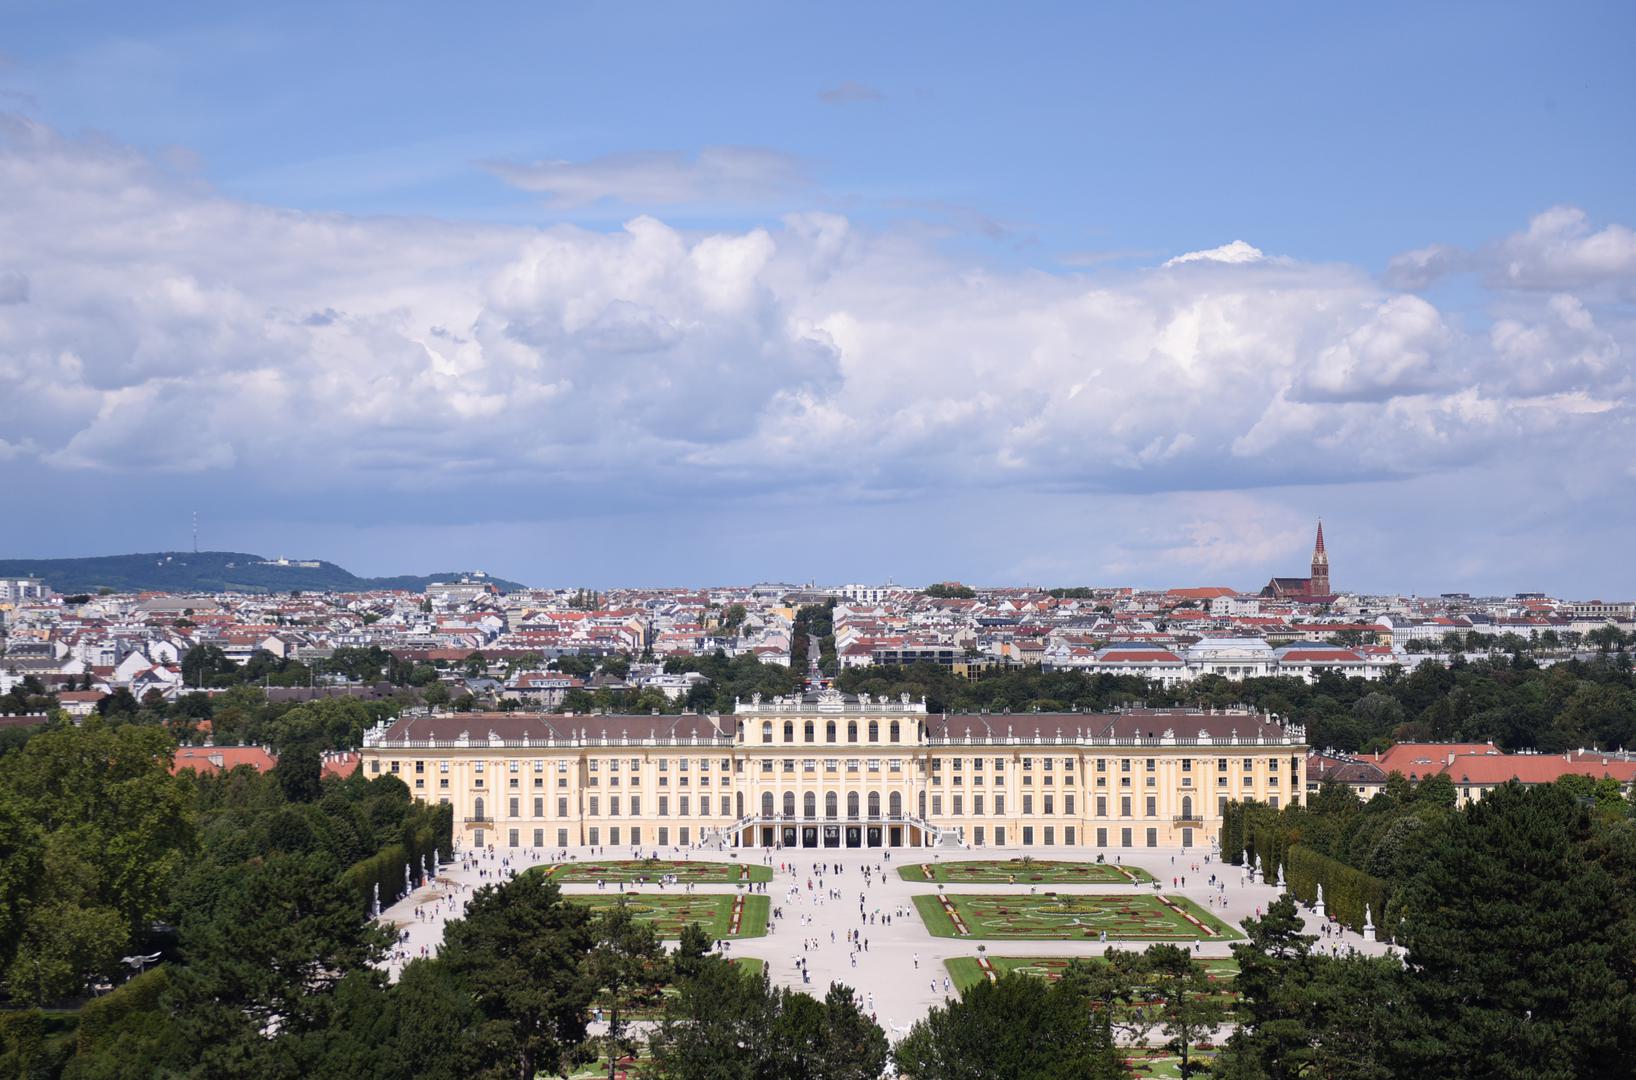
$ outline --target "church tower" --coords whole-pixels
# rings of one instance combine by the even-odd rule
[[[1325,546],[1321,520],[1318,524],[1315,545],[1311,563],[1311,575],[1309,583],[1309,595],[1318,596],[1332,595],[1330,583],[1329,564]]]

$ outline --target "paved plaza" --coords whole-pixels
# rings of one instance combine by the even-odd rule
[[[1150,883],[1085,882],[962,882],[909,881],[899,875],[900,868],[930,866],[934,877],[952,876],[938,869],[943,864],[979,859],[989,861],[1042,856],[1039,849],[943,848],[664,850],[661,857],[680,862],[724,863],[772,870],[771,881],[736,884],[720,879],[738,874],[673,874],[662,881],[632,882],[628,873],[608,874],[604,882],[579,880],[581,873],[559,873],[564,894],[608,902],[620,892],[673,896],[765,896],[773,913],[764,936],[734,938],[725,946],[728,957],[763,959],[773,980],[821,996],[833,980],[852,986],[894,1040],[931,1008],[959,991],[944,960],[978,957],[981,944],[989,955],[1012,959],[1098,956],[1111,947],[1140,950],[1150,939],[1131,937],[1105,942],[1082,933],[1058,940],[934,936],[916,910],[915,897],[1020,897],[1147,897],[1134,906],[1152,906],[1161,896],[1182,899],[1232,928],[1235,937],[1205,937],[1185,943],[1199,958],[1226,958],[1243,919],[1266,909],[1282,890],[1248,881],[1242,868],[1220,864],[1214,855],[1201,849],[1119,851],[1120,862],[1153,876]],[[436,953],[447,917],[457,917],[473,890],[531,866],[562,862],[607,864],[632,858],[632,850],[604,848],[541,852],[525,850],[470,853],[440,869],[437,878],[383,912],[382,921],[407,933],[390,965],[394,975],[406,958]],[[1349,931],[1331,932],[1319,945],[1378,953],[1387,948]],[[1113,864],[1116,852],[1060,847],[1049,849],[1051,861],[1094,863],[1099,854]],[[1308,931],[1317,933],[1318,920],[1308,914]]]

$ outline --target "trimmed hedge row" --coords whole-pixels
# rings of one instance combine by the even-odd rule
[[[1297,843],[1288,849],[1286,866],[1288,887],[1297,898],[1308,903],[1315,901],[1317,886],[1323,885],[1326,912],[1360,934],[1365,924],[1366,906],[1374,922],[1379,940],[1391,940],[1389,928],[1395,920],[1387,917],[1392,888],[1387,881],[1356,869]]]
[[[425,865],[428,855],[434,865],[453,857],[452,805],[444,804],[415,804],[404,824],[403,838],[348,868],[342,875],[342,882],[356,894],[364,910],[368,912],[379,886],[379,902],[383,909],[406,894],[405,866],[410,868],[409,881],[417,885],[423,882]]]

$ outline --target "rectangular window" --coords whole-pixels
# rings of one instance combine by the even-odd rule
[[[1131,797],[1127,796],[1122,796],[1120,802],[1120,810],[1121,816],[1131,816]]]
[[[1055,831],[1053,826],[1046,826],[1044,829],[1044,844],[1047,846],[1054,846],[1055,840]]]
[[[1105,796],[1098,796],[1096,799],[1096,816],[1103,817],[1107,816],[1107,800]]]
[[[1151,817],[1157,816],[1157,809],[1156,807],[1157,801],[1155,796],[1148,796],[1146,800],[1146,816]]]
[[[978,826],[973,829],[974,845],[979,847],[984,846],[985,840],[985,831],[983,826]]]
[[[1072,816],[1075,812],[1075,797],[1073,793],[1069,793],[1064,795],[1064,813]]]
[[[1229,800],[1227,796],[1218,796],[1218,816],[1225,816]]]
[[[557,804],[557,816],[560,818],[565,818],[569,816],[568,807],[568,798],[559,796]]]
[[[1192,759],[1182,759],[1181,766],[1182,772],[1187,773],[1191,771]]]
[[[569,843],[568,836],[568,830],[565,828],[559,828],[557,831],[557,847],[567,848]]]
[[[959,794],[952,795],[952,811],[954,815],[958,816],[963,814],[963,796]]]
[[[973,797],[973,814],[980,816],[984,814],[984,795],[976,793]]]
[[[1022,842],[1024,846],[1032,846],[1034,841],[1034,834],[1032,826],[1023,826],[1022,831],[1023,838]]]
[[[641,835],[640,828],[633,825],[630,829],[630,844],[634,846],[640,846],[641,842]]]
[[[995,829],[995,842],[996,846],[1004,846],[1006,842],[1006,835],[1004,826],[997,826]]]
[[[1107,847],[1107,828],[1097,828],[1095,834],[1097,847]]]
[[[508,830],[509,847],[516,848],[520,846],[520,835],[518,829],[513,828]]]
[[[609,800],[609,810],[610,816],[620,816],[620,800],[618,796],[611,796]]]
[[[633,816],[639,816],[641,812],[640,809],[640,796],[636,795],[632,795],[629,800],[630,814]]]
[[[1127,827],[1121,829],[1121,846],[1127,848],[1132,847],[1132,829]]]
[[[508,816],[515,818],[521,815],[519,808],[520,799],[514,796],[509,799],[508,808]]]
[[[1005,812],[1005,796],[1000,793],[996,793],[994,797],[994,811],[996,815],[1003,815]]]
[[[1269,807],[1275,810],[1279,808],[1279,797],[1275,795],[1269,797]]]
[[[669,816],[669,797],[664,795],[658,796],[658,816]]]
[[[931,799],[932,813],[935,816],[941,816],[943,812],[942,795],[934,794]]]
[[[591,846],[595,846],[601,844],[599,827],[593,826],[588,829],[588,841]]]
[[[684,826],[679,829],[679,843],[683,846],[690,844],[690,831],[689,827]]]
[[[589,803],[588,816],[599,816],[599,799],[596,795],[589,797]]]
[[[689,796],[683,795],[679,797],[679,805],[678,810],[679,816],[687,816],[690,811],[690,801]]]
[[[669,845],[669,831],[668,827],[658,827],[658,845],[662,847]]]
[[[1022,813],[1025,815],[1031,815],[1033,812],[1033,795],[1026,793],[1022,796]]]
[[[1147,828],[1146,833],[1147,847],[1153,848],[1158,846],[1158,830],[1155,828]]]
[[[533,801],[533,816],[537,818],[542,818],[546,815],[544,807],[545,801],[543,797],[536,797]],[[535,846],[543,846],[543,841],[537,842]]]
[[[537,828],[533,830],[533,847],[537,849],[544,847],[544,842],[545,830],[542,828]]]
[[[614,826],[609,829],[610,836],[609,839],[611,844],[617,845],[620,844],[620,827]]]
[[[1049,815],[1054,813],[1054,797],[1050,794],[1043,795],[1043,810],[1044,814]]]

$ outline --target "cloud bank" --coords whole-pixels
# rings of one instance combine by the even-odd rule
[[[990,271],[889,231],[864,230],[836,214],[803,213],[740,232],[686,232],[644,214],[609,232],[306,213],[230,200],[130,148],[12,118],[0,148],[0,461],[57,476],[214,476],[243,487],[328,492],[485,493],[525,516],[568,491],[578,500],[727,499],[802,492],[819,499],[888,500],[939,490],[1171,493],[1400,480],[1595,452],[1615,485],[1631,479],[1632,325],[1596,298],[1631,295],[1636,267],[1631,231],[1555,207],[1481,253],[1411,252],[1381,280],[1359,268],[1266,256],[1243,240],[1132,271],[1102,274]],[[791,183],[792,166],[758,152],[709,151],[512,167],[508,179],[569,205],[605,198],[664,205]],[[1446,311],[1406,289],[1457,266],[1476,268],[1490,285],[1494,314]],[[1220,547],[1214,534],[1178,546]]]

